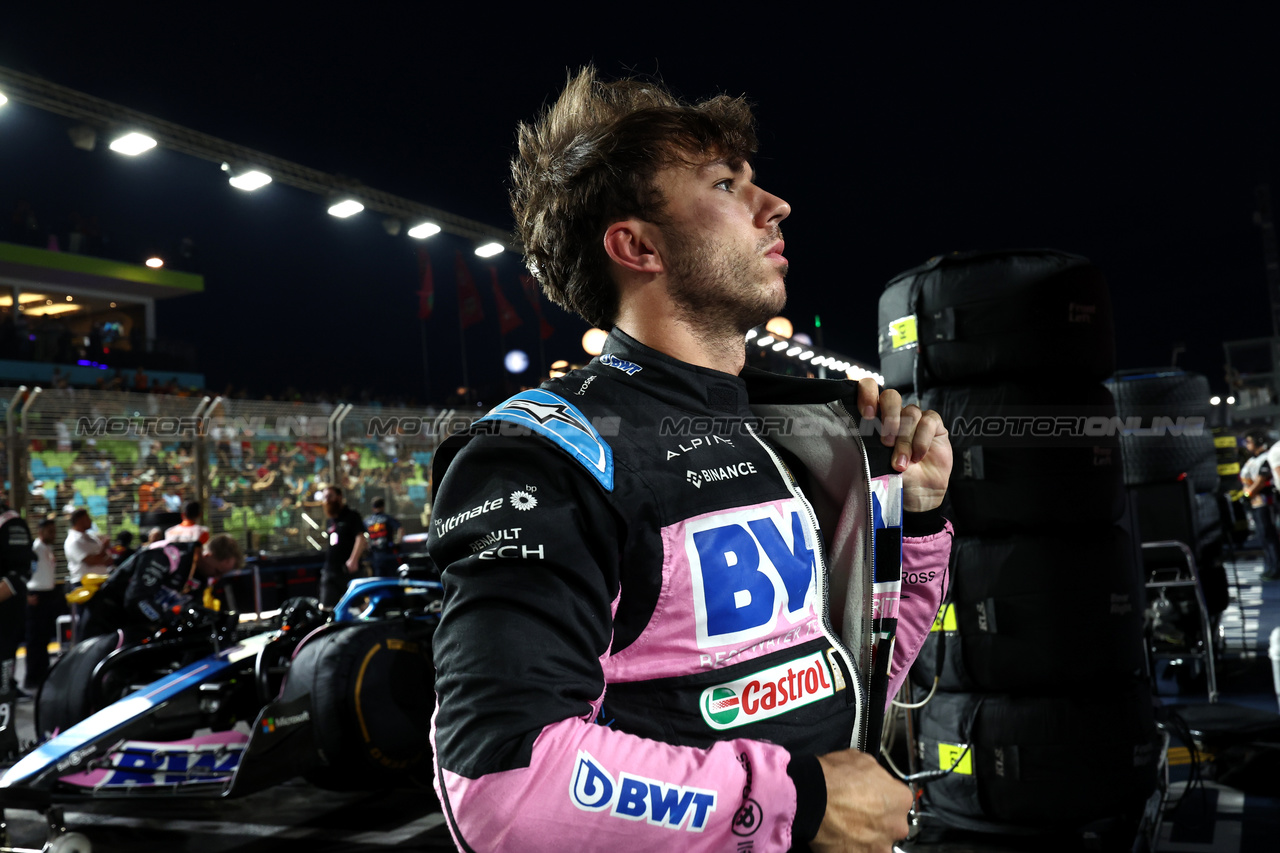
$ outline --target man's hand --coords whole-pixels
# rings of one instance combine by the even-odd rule
[[[858,407],[864,419],[880,418],[881,426],[881,442],[886,446],[894,446],[892,467],[903,474],[904,510],[910,512],[923,512],[940,506],[947,490],[953,458],[947,431],[939,414],[933,410],[922,412],[915,404],[903,408],[901,395],[893,390],[881,390],[874,379],[859,380]]]
[[[354,574],[359,571],[360,565],[358,561],[348,560],[345,564],[347,570],[349,574]]]
[[[820,853],[891,853],[895,841],[906,838],[909,830],[908,813],[912,804],[912,794],[908,787],[891,776],[869,755],[850,749],[818,756],[826,782],[827,808],[819,831],[811,843],[811,849]]]

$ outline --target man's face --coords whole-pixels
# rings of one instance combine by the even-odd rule
[[[724,161],[715,161],[700,167],[677,165],[660,171],[656,181],[665,201],[665,222],[660,223],[659,248],[668,276],[670,293],[681,314],[681,319],[696,327],[741,334],[779,313],[785,304],[785,277],[789,265],[782,253],[780,222],[790,214],[789,204],[752,183],[754,174],[749,164],[731,165]]]
[[[324,494],[324,503],[326,515],[331,518],[336,518],[343,506],[343,500],[342,496],[331,489],[327,489]]]
[[[1246,436],[1245,441],[1245,450],[1252,456],[1257,454],[1259,448],[1258,447],[1251,436]]]
[[[81,531],[87,531],[92,525],[92,521],[88,514],[77,518],[71,525],[74,530]]]
[[[214,579],[219,578],[235,569],[237,561],[234,557],[225,558],[220,560],[215,558],[207,552],[202,555],[200,562],[201,573],[207,578]]]
[[[56,529],[54,525],[46,525],[38,528],[37,535],[40,540],[46,544],[52,544],[55,539]]]

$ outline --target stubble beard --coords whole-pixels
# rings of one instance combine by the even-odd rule
[[[775,229],[773,233],[762,239],[751,253],[736,250],[729,244],[713,244],[699,234],[673,233],[668,239],[668,290],[676,308],[676,319],[691,329],[709,347],[742,350],[746,332],[775,316],[784,308],[786,299],[785,287],[773,287],[773,276],[779,273],[785,282],[787,267],[773,268],[764,258],[764,253],[781,238],[781,230]]]

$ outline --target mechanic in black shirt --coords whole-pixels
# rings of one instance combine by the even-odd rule
[[[394,577],[398,566],[399,545],[403,534],[403,527],[399,521],[385,512],[385,500],[380,497],[372,501],[373,512],[363,520],[367,532],[374,575],[378,577]]]
[[[163,541],[144,547],[122,565],[117,567],[89,601],[89,613],[84,634],[86,639],[123,628],[127,641],[139,639],[157,628],[175,621],[188,610],[202,608],[200,593],[215,579],[244,566],[244,554],[237,540],[225,533],[211,538],[208,543]]]
[[[19,746],[16,731],[15,703],[21,695],[15,678],[16,652],[21,640],[25,623],[24,614],[28,582],[31,576],[33,559],[31,535],[26,522],[0,500],[0,759],[16,756]]]
[[[358,571],[361,557],[368,544],[364,523],[359,514],[345,504],[342,489],[336,486],[331,486],[325,491],[324,504],[327,517],[326,533],[328,544],[324,565],[321,572],[320,593],[321,604],[329,608],[334,607],[345,592],[350,576]]]

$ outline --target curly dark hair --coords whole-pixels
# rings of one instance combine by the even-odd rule
[[[595,68],[588,66],[570,78],[559,98],[534,123],[521,123],[517,129],[518,153],[512,162],[511,204],[528,267],[551,302],[582,317],[594,326],[611,326],[619,307],[617,294],[602,237],[611,223],[633,216],[663,225],[664,200],[654,181],[660,169],[679,164],[699,166],[721,158],[736,166],[753,155],[758,147],[750,105],[742,98],[719,95],[692,105],[681,100],[660,84],[628,79],[606,82],[597,79]]]

